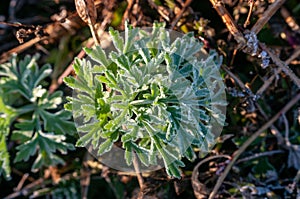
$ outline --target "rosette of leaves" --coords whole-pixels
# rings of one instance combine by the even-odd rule
[[[46,64],[40,68],[37,63],[38,55],[32,57],[27,56],[22,60],[18,62],[16,55],[13,55],[9,62],[0,65],[0,156],[0,173],[4,172],[5,177],[10,178],[9,155],[7,148],[8,137],[17,143],[17,153],[14,162],[27,161],[32,156],[37,155],[31,169],[35,171],[41,167],[46,166],[64,163],[63,159],[58,156],[57,152],[65,154],[69,148],[71,151],[75,147],[70,143],[66,142],[66,134],[73,135],[75,131],[74,122],[68,121],[71,117],[71,113],[59,107],[62,102],[62,92],[58,91],[51,94],[41,85],[43,79],[50,75],[52,71],[50,65]]]
[[[169,175],[180,178],[181,173],[179,167],[184,167],[183,158],[193,161],[196,157],[193,148],[196,147],[203,151],[207,151],[214,142],[214,136],[211,130],[211,123],[212,119],[219,124],[223,124],[225,117],[219,109],[212,106],[212,101],[224,92],[224,84],[218,85],[223,80],[214,73],[218,70],[220,60],[215,53],[207,54],[205,59],[199,60],[196,55],[202,50],[202,43],[198,42],[191,33],[172,41],[168,31],[163,28],[164,24],[155,23],[151,32],[125,25],[124,38],[119,33],[111,28],[109,32],[115,49],[106,54],[104,50],[99,46],[94,49],[84,49],[93,62],[86,59],[75,59],[74,68],[77,77],[65,77],[64,82],[75,91],[73,96],[68,98],[70,102],[65,105],[65,109],[72,110],[80,136],[76,146],[87,146],[91,144],[97,155],[101,155],[111,150],[114,144],[121,145],[124,150],[124,157],[128,165],[132,164],[136,156],[144,166],[156,165],[158,160],[162,160]],[[218,101],[219,105],[226,105],[225,101]]]

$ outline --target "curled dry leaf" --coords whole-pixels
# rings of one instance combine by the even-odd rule
[[[92,35],[96,45],[100,45],[100,41],[99,37],[95,28],[95,24],[97,19],[97,11],[94,2],[94,0],[75,0],[75,4],[77,12],[80,17],[85,23],[89,25]]]
[[[75,4],[77,12],[80,17],[85,23],[93,25],[96,23],[97,15],[97,13],[95,5],[93,0],[75,0]]]
[[[199,168],[205,163],[209,162],[214,159],[224,158],[229,159],[231,159],[231,157],[227,155],[218,155],[214,156],[211,156],[206,158],[201,161],[194,167],[191,180],[192,181],[192,185],[195,197],[198,199],[204,199],[208,198],[209,192],[210,192],[210,188],[205,185],[208,183],[203,183],[199,181],[200,176],[199,178],[200,173],[199,172]],[[202,176],[202,180],[205,181],[203,178]]]

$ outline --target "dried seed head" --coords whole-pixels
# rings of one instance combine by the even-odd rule
[[[84,22],[88,24],[93,25],[96,23],[97,15],[97,13],[95,5],[93,0],[75,0],[75,4],[77,12],[80,17]]]

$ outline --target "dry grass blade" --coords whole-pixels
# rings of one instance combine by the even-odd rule
[[[77,12],[80,17],[85,23],[89,25],[92,35],[96,45],[100,45],[100,40],[96,31],[95,26],[97,19],[97,11],[93,0],[75,0],[75,4]]]

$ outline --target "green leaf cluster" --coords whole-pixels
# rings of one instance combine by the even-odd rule
[[[43,166],[53,165],[65,162],[55,153],[58,151],[63,154],[69,149],[75,149],[71,143],[66,142],[66,134],[73,135],[76,129],[72,121],[68,121],[72,116],[70,112],[63,110],[59,110],[62,99],[62,92],[58,91],[50,94],[42,85],[42,80],[51,74],[52,71],[50,66],[46,64],[40,68],[37,63],[38,55],[32,57],[26,56],[24,60],[18,61],[16,55],[13,55],[9,62],[0,65],[0,156],[0,175],[2,171],[6,177],[10,178],[9,155],[6,142],[11,141],[15,141],[18,145],[16,148],[18,152],[13,162],[26,161],[32,156],[37,155],[31,169],[35,171]]]
[[[210,145],[214,144],[214,136],[211,130],[211,119],[223,124],[225,118],[220,110],[212,106],[213,98],[217,98],[225,88],[217,84],[223,80],[218,76],[214,75],[218,67],[220,61],[216,53],[207,54],[205,59],[199,60],[196,55],[203,50],[202,43],[198,42],[191,33],[187,34],[172,41],[168,31],[164,29],[164,24],[154,23],[152,31],[132,27],[126,23],[124,37],[117,31],[112,29],[109,31],[115,50],[106,53],[99,45],[93,49],[84,49],[92,61],[85,59],[75,59],[74,68],[77,77],[68,77],[64,78],[65,83],[74,90],[73,96],[68,98],[69,102],[65,105],[66,109],[73,111],[74,118],[81,136],[76,146],[86,146],[90,145],[97,151],[97,155],[101,155],[111,150],[114,144],[118,143],[125,150],[124,157],[127,164],[131,165],[135,154],[145,166],[157,164],[158,159],[162,159],[169,175],[179,178],[181,174],[179,167],[185,167],[182,159],[186,158],[191,161],[196,158],[194,147],[207,152]],[[219,105],[225,105],[225,101],[221,101]]]

